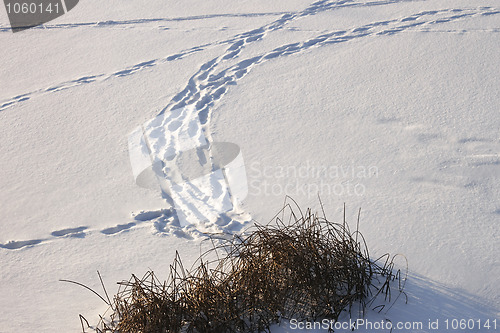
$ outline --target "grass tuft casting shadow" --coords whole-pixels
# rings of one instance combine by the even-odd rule
[[[391,300],[391,285],[398,280],[397,297],[404,295],[403,289],[406,278],[399,270],[394,272],[393,259],[388,254],[376,260],[370,259],[363,236],[357,229],[351,232],[345,220],[341,223],[334,223],[308,209],[303,213],[295,202],[286,204],[271,224],[254,226],[241,235],[228,240],[220,239],[214,234],[211,238],[211,249],[201,255],[191,270],[185,270],[178,252],[170,268],[170,275],[164,283],[150,270],[141,279],[133,274],[131,280],[119,282],[120,290],[109,303],[111,314],[100,320],[96,332],[256,332],[269,331],[269,327],[285,319],[292,319],[314,321],[324,319],[337,320],[342,312],[354,309],[363,311],[368,307],[382,309],[385,305],[373,306],[374,300],[381,294],[390,304]]]

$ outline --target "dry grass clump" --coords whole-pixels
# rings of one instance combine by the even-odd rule
[[[228,240],[221,240],[211,237],[213,247],[201,256],[190,272],[185,269],[178,254],[170,268],[170,277],[162,283],[151,270],[140,279],[133,275],[129,281],[119,282],[121,288],[109,304],[112,311],[108,321],[102,318],[96,330],[100,332],[143,332],[148,333],[165,332],[256,332],[269,331],[269,327],[282,319],[313,320],[326,319],[337,320],[343,311],[350,311],[355,304],[363,310],[372,304],[375,297],[382,293],[389,299],[391,280],[400,279],[400,272],[393,273],[393,265],[388,255],[384,256],[386,262],[381,265],[370,259],[363,237],[357,230],[351,232],[346,222],[334,223],[308,209],[303,213],[287,204],[276,218],[273,224],[255,226],[242,235]],[[400,280],[399,290],[401,295],[402,289]]]

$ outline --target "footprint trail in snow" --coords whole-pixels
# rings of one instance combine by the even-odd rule
[[[74,88],[80,86],[133,75],[217,46],[227,46],[222,54],[204,63],[189,79],[184,89],[177,93],[156,118],[142,126],[140,134],[147,139],[148,153],[154,167],[155,159],[161,163],[162,172],[170,175],[168,163],[177,159],[187,150],[206,147],[210,150],[212,138],[209,130],[211,115],[215,105],[225,94],[254,68],[268,61],[274,61],[279,58],[308,51],[312,49],[367,38],[380,38],[418,29],[425,30],[446,23],[482,16],[499,15],[500,10],[490,7],[453,8],[419,12],[412,15],[374,22],[349,29],[322,32],[307,40],[286,44],[267,50],[248,58],[243,58],[243,50],[249,45],[263,40],[274,32],[282,30],[290,23],[305,17],[343,8],[362,8],[387,5],[395,5],[409,0],[363,1],[333,1],[322,0],[313,3],[302,11],[283,13],[267,13],[281,17],[259,28],[238,34],[225,40],[199,45],[162,58],[147,60],[112,73],[102,73],[80,77],[34,91],[21,94],[0,102],[0,111],[4,111],[17,105],[43,95]],[[214,165],[213,155],[197,155],[213,172],[199,182],[192,181],[167,185],[171,189],[176,186],[170,194],[178,206],[178,211],[193,211],[201,201],[210,209],[203,209],[197,212],[197,218],[206,218],[209,223],[199,230],[194,226],[181,223],[169,214],[152,212],[149,218],[106,228],[99,232],[106,235],[113,235],[136,227],[144,222],[151,222],[156,233],[167,233],[188,238],[201,234],[205,231],[214,232],[219,231],[230,232],[239,230],[245,222],[249,220],[249,216],[238,210],[234,202],[228,199],[231,195],[226,176]],[[84,237],[88,231],[86,226],[53,232],[50,239],[61,237]],[[15,241],[0,245],[7,249],[15,249],[37,245],[46,241],[38,239],[29,241]],[[158,23],[166,20],[135,20],[128,22],[109,21],[105,26],[112,27],[122,24],[132,25]],[[52,26],[60,29],[81,28],[87,24]],[[186,147],[182,147],[186,140],[192,142]],[[212,212],[223,212],[218,218]]]

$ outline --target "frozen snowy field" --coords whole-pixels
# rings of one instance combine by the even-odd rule
[[[422,328],[392,332],[431,332],[428,323],[439,318],[441,332],[448,318],[450,331],[474,332],[488,320],[494,333],[493,321],[500,325],[500,2],[492,0],[111,1],[83,0],[70,12],[42,26],[12,34],[5,9],[0,10],[0,332],[81,332],[79,313],[95,324],[107,306],[88,290],[58,280],[77,280],[97,290],[100,288],[96,270],[100,271],[110,293],[116,292],[115,282],[153,269],[160,278],[166,276],[177,249],[188,267],[198,255],[204,225],[211,231],[235,232],[249,217],[262,223],[268,222],[281,207],[286,194],[302,205],[320,209],[317,196],[319,193],[329,220],[342,220],[342,208],[345,202],[348,220],[354,223],[361,206],[360,227],[374,258],[387,252],[404,254],[409,259],[408,303],[399,302],[387,313],[370,312],[366,318],[393,322],[423,322]],[[200,120],[197,135],[211,142],[232,142],[240,147],[246,171],[248,193],[237,210],[225,214],[225,220],[180,227],[161,210],[169,208],[160,191],[138,187],[130,164],[129,135],[139,126],[162,114],[167,118],[176,107],[187,107]],[[167,150],[160,139],[186,125],[166,127],[152,148],[164,155]],[[474,330],[451,330],[452,319],[474,319]],[[294,332],[293,327],[274,327],[273,332]]]

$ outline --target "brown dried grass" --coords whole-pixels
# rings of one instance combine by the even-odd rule
[[[304,213],[295,205],[286,204],[271,224],[254,226],[243,234],[228,240],[219,240],[215,234],[211,236],[211,249],[200,256],[192,270],[188,271],[184,268],[178,252],[170,269],[170,277],[162,283],[152,271],[148,271],[141,279],[132,274],[131,280],[119,282],[120,289],[109,304],[112,312],[106,321],[103,316],[95,330],[99,332],[142,332],[146,333],[187,332],[256,332],[269,331],[270,326],[284,319],[292,319],[313,321],[323,319],[337,320],[343,311],[351,312],[352,307],[356,305],[364,312],[367,306],[372,306],[375,298],[381,294],[390,302],[392,281],[399,280],[398,297],[403,293],[404,280],[399,270],[394,273],[393,259],[387,254],[377,260],[371,260],[363,237],[357,228],[351,233],[344,217],[343,223],[334,223],[308,209]],[[380,311],[386,305],[378,305]]]

